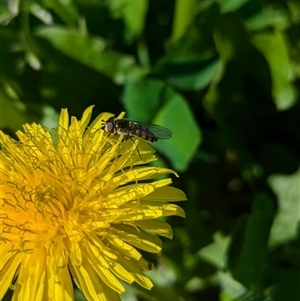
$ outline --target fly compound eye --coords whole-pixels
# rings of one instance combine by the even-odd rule
[[[105,126],[105,128],[104,126],[105,131],[112,133],[114,130],[114,124],[112,120],[110,121],[108,121]]]

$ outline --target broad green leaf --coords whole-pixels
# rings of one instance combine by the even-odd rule
[[[153,122],[153,123],[168,127],[173,133],[173,138],[166,140],[160,140],[155,144],[155,148],[165,155],[172,163],[172,164],[177,171],[185,171],[194,155],[202,140],[202,133],[194,117],[192,112],[185,99],[171,88],[167,87],[164,93],[165,104],[160,109],[157,113]]]
[[[153,288],[149,291],[145,289],[145,294],[148,296],[149,300],[154,299],[158,300],[173,301],[178,301],[181,299],[177,291],[173,289],[174,284],[176,283],[177,277],[173,269],[174,268],[173,264],[177,264],[177,262],[172,262],[166,259],[162,259],[158,267],[149,272],[148,276],[153,283],[154,284]]]
[[[122,18],[126,26],[126,39],[129,41],[136,37],[140,35],[143,29],[145,24],[145,20],[148,7],[148,0],[138,0],[140,1],[132,0],[111,0],[107,2],[112,14],[115,18]]]
[[[181,38],[185,33],[188,28],[192,22],[195,16],[198,11],[198,1],[196,0],[176,0],[175,12],[174,17],[173,26],[172,37],[172,41],[175,41]]]
[[[36,36],[47,39],[54,47],[66,55],[91,68],[111,78],[118,83],[122,83],[129,72],[133,70],[134,61],[131,56],[118,53],[114,51],[108,51],[104,50],[106,43],[100,38],[81,35],[77,33],[66,29],[62,27],[52,26],[54,27],[41,27],[36,32]]]
[[[220,301],[230,301],[238,299],[241,296],[247,293],[247,289],[240,283],[235,280],[230,273],[226,273],[221,271],[219,272],[218,273],[218,278],[220,282],[221,288],[222,286],[222,291],[220,295]]]
[[[222,236],[221,233],[216,233],[213,238],[214,238],[214,242],[203,248],[198,252],[199,255],[208,262],[212,264],[216,267],[220,269],[225,266],[224,265],[225,261],[225,256],[228,244],[229,243],[228,238]]]
[[[19,14],[19,0],[8,0],[6,1],[1,1],[0,4],[0,24],[2,25],[6,25],[15,17]]]
[[[125,84],[124,99],[124,105],[127,113],[127,118],[138,121],[141,121],[149,123],[154,119],[155,115],[162,103],[163,99],[163,92],[166,87],[164,83],[158,80],[144,80],[136,82],[128,82]]]
[[[250,215],[246,225],[244,241],[240,255],[239,264],[237,274],[237,279],[248,288],[257,286],[260,283],[266,263],[267,250],[269,234],[273,220],[274,209],[270,199],[265,195],[261,193],[256,196],[253,202],[251,215]]]
[[[272,88],[272,94],[275,102],[278,109],[282,110],[290,108],[294,104],[296,100],[296,96],[295,92],[291,83],[292,70],[288,54],[288,49],[283,35],[278,31],[273,32],[259,33],[253,37],[253,43],[264,55],[269,64],[273,83]]]
[[[275,218],[273,226],[271,231],[270,238],[270,242],[272,245],[276,245],[295,239],[297,231],[297,226],[300,220],[300,170],[292,175],[274,175],[269,177],[268,181],[270,185],[278,197],[279,204],[278,207],[278,212]]]
[[[60,26],[55,26],[47,27],[41,26],[35,31],[35,35],[41,37],[45,38],[51,42],[55,47],[71,57],[75,58],[79,55],[80,51],[85,50],[85,51],[89,50],[89,53],[85,52],[80,54],[83,55],[82,60],[86,60],[85,56],[91,55],[96,51],[101,52],[105,49],[106,45],[105,41],[99,37],[91,37],[80,34],[74,30],[70,30],[64,27]],[[74,48],[78,46],[78,49]]]
[[[247,225],[249,219],[249,215],[242,215],[237,221],[235,225],[231,234],[231,239],[230,244],[227,251],[227,266],[229,270],[234,277],[236,279],[237,279],[239,267],[239,262],[244,241],[246,225]]]
[[[206,55],[202,55],[192,56],[187,56],[165,59],[159,68],[158,73],[161,73],[167,80],[170,84],[180,89],[185,90],[198,90],[202,89],[211,83],[214,79],[220,67],[220,63],[219,59],[215,55],[208,57]]]

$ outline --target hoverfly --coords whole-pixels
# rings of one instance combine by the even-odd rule
[[[172,137],[172,132],[168,129],[159,125],[149,124],[133,121],[126,119],[117,119],[111,116],[106,122],[104,126],[104,130],[110,133],[116,133],[120,135],[122,134],[130,138],[133,136],[137,137],[150,143],[156,142],[159,139],[168,139]]]

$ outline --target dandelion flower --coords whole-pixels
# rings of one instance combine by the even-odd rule
[[[107,113],[100,114],[88,128],[92,112],[92,106],[84,112],[81,121],[72,116],[70,124],[67,109],[62,109],[58,129],[53,133],[48,131],[38,124],[24,125],[24,132],[18,131],[17,135],[20,141],[17,142],[0,131],[0,301],[9,289],[13,289],[13,300],[74,300],[73,280],[89,301],[112,301],[120,299],[119,295],[125,291],[121,281],[129,283],[135,282],[149,290],[153,285],[143,272],[150,269],[139,250],[155,253],[161,253],[162,244],[157,235],[172,237],[170,225],[156,218],[173,215],[184,216],[183,210],[171,202],[185,199],[184,192],[168,185],[172,183],[170,178],[157,180],[157,177],[175,172],[165,168],[145,166],[145,163],[155,160],[154,151],[147,143],[139,139],[133,141],[124,139],[123,135],[112,135],[103,130],[104,122],[114,115]]]

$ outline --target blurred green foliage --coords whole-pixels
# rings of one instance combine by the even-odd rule
[[[117,114],[125,110],[129,119],[162,125],[172,130],[173,138],[153,145],[158,151],[159,163],[174,168],[180,175],[174,185],[184,190],[188,197],[188,202],[182,204],[188,217],[184,220],[175,218],[169,220],[174,229],[174,240],[165,242],[163,257],[157,258],[147,255],[157,266],[149,275],[155,284],[151,292],[129,286],[122,300],[153,300],[166,301],[187,300],[228,301],[232,300],[271,301],[300,301],[300,174],[299,170],[300,146],[300,3],[296,0],[259,1],[255,0],[163,0],[66,0],[7,0],[0,3],[1,36],[0,128],[11,135],[26,122],[40,122],[52,129],[55,125],[61,108],[67,107],[71,114],[79,117],[87,106],[95,104],[95,115],[105,110]],[[78,290],[76,300],[84,300]]]

